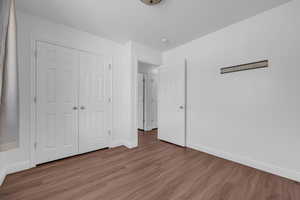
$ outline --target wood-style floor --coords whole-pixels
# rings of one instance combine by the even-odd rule
[[[288,180],[203,153],[158,141],[155,133],[141,133],[139,138],[140,146],[131,150],[124,147],[103,150],[42,165],[35,168],[8,176],[0,190],[0,200],[6,200],[127,200],[300,200],[300,185]]]

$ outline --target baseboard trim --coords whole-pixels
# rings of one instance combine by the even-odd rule
[[[3,184],[6,176],[6,170],[1,170],[0,173],[0,186]]]
[[[279,176],[295,181],[300,182],[300,173],[292,170],[286,169],[279,167],[266,163],[246,158],[226,152],[202,146],[190,144],[188,144],[188,147],[193,149],[213,155],[217,157],[232,161],[237,163],[257,169],[263,171]]]
[[[111,143],[110,148],[116,148],[114,147],[124,146],[130,149],[135,148],[138,146],[136,145],[135,145],[131,142],[124,140],[125,141],[119,140],[121,141],[116,141],[112,142],[112,145]]]
[[[22,171],[32,168],[30,164],[30,161],[25,161],[21,162],[15,163],[5,167],[4,169],[0,171],[0,186],[2,185],[7,175]]]
[[[7,175],[10,174],[18,172],[25,170],[32,168],[31,167],[30,161],[22,161],[24,162],[20,162],[12,164],[6,167],[6,173]]]
[[[121,146],[124,146],[124,142],[122,141],[114,141],[110,144],[109,148],[113,148]]]
[[[139,146],[131,142],[127,141],[126,141],[122,144],[125,146],[130,149],[132,149],[137,147]]]

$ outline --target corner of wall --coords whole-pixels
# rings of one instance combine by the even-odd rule
[[[6,172],[5,169],[2,169],[0,172],[0,187],[2,185],[4,181],[6,176]]]
[[[132,142],[128,141],[125,141],[124,143],[124,147],[125,146],[130,149],[132,149],[138,147],[138,144],[136,142],[130,141]]]
[[[7,175],[18,172],[26,170],[31,168],[30,161],[25,161],[21,162],[18,162],[11,165],[5,166],[0,170],[0,186],[2,185]]]
[[[6,176],[6,172],[4,158],[4,153],[2,152],[0,152],[0,186],[2,185],[4,181]]]
[[[6,169],[6,173],[7,175],[10,174],[26,170],[32,168],[31,165],[30,161],[24,161],[20,162],[17,162],[13,164],[7,166]]]
[[[112,141],[109,147],[110,148],[114,148],[119,147],[125,145],[123,144],[125,143],[120,140],[116,140]]]
[[[122,146],[124,146],[130,149],[132,149],[138,147],[138,146],[135,142],[131,141],[123,140],[116,140],[112,142],[109,148],[114,148]]]

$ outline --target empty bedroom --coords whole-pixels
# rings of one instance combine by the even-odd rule
[[[0,200],[300,200],[300,77],[299,59],[300,55],[300,0],[191,0],[187,1],[165,0],[0,0]]]

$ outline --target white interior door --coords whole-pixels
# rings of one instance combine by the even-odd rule
[[[186,115],[185,111],[186,103],[186,69],[185,64],[183,61],[182,63],[170,66],[166,66],[161,68],[159,73],[158,98],[158,138],[161,140],[176,144],[181,146],[185,146],[185,129]]]
[[[140,73],[138,75],[138,129],[144,130],[144,95],[145,97],[144,92],[144,75]]]
[[[36,120],[37,136],[36,163],[38,164],[70,156],[76,154],[78,151],[78,112],[77,108],[78,102],[78,74],[79,68],[78,55],[77,51],[49,44],[41,42],[37,42],[37,82],[36,89],[37,105]]]
[[[111,72],[108,60],[101,56],[89,53],[81,52],[80,55],[80,86],[79,107],[80,111],[79,120],[79,152],[83,153],[100,149],[105,148],[109,146],[109,138],[111,130]]]

